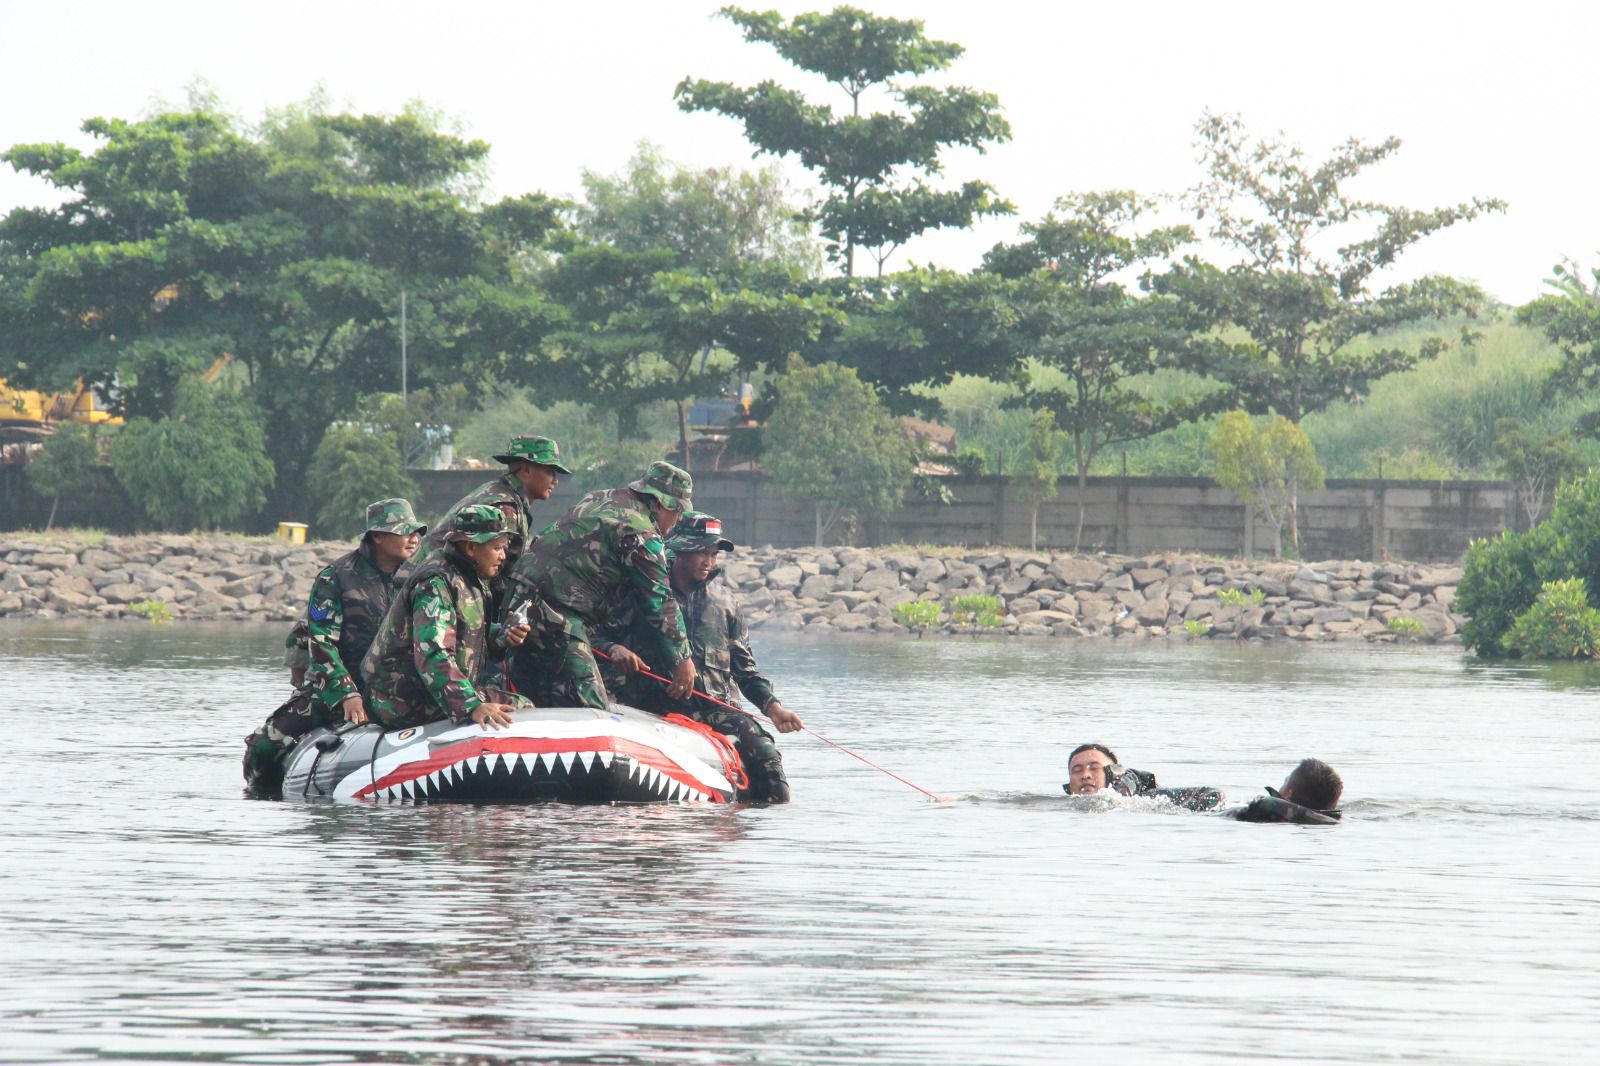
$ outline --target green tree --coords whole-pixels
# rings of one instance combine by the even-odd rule
[[[639,409],[657,400],[672,401],[678,412],[680,458],[688,455],[687,406],[695,397],[719,392],[730,371],[766,364],[781,366],[786,356],[841,319],[825,294],[811,292],[808,276],[817,266],[816,250],[774,171],[690,170],[673,165],[643,145],[622,175],[604,176],[585,171],[585,201],[577,210],[577,237],[544,276],[544,286],[566,313],[549,346],[559,356],[548,378],[552,397],[589,401],[616,414],[619,438],[637,437]]]
[[[1241,260],[1225,270],[1189,259],[1184,267],[1154,280],[1158,290],[1180,294],[1203,319],[1227,327],[1208,372],[1235,387],[1246,410],[1256,413],[1274,412],[1294,423],[1338,399],[1360,397],[1375,380],[1437,355],[1449,344],[1443,332],[1426,333],[1415,350],[1377,343],[1353,350],[1357,338],[1375,338],[1399,325],[1474,316],[1486,300],[1476,287],[1446,278],[1428,277],[1374,291],[1374,277],[1412,245],[1437,231],[1505,207],[1498,199],[1477,199],[1432,210],[1417,210],[1356,199],[1346,186],[1400,149],[1397,137],[1371,144],[1351,138],[1321,163],[1308,163],[1302,149],[1278,139],[1251,139],[1237,117],[1205,114],[1196,127],[1207,175],[1189,194],[1191,204],[1214,238]]]
[[[45,439],[39,452],[32,457],[26,467],[26,476],[31,488],[42,496],[47,494],[52,500],[45,530],[52,529],[61,496],[89,492],[94,484],[94,468],[98,461],[98,445],[93,427],[79,423],[67,422],[60,425]]]
[[[1600,270],[1590,270],[1586,281],[1581,267],[1572,261],[1556,265],[1545,285],[1553,291],[1518,309],[1518,321],[1538,327],[1561,350],[1563,361],[1551,377],[1552,389],[1563,391],[1590,391],[1600,384]]]
[[[743,122],[746,137],[760,153],[795,157],[816,176],[826,192],[807,211],[848,278],[854,276],[856,249],[865,249],[874,257],[880,277],[886,260],[906,241],[933,228],[967,228],[978,216],[1008,213],[1012,209],[985,182],[971,181],[952,191],[930,188],[923,176],[940,174],[942,152],[957,145],[983,151],[987,145],[1009,139],[1010,131],[994,95],[965,88],[904,84],[903,80],[947,69],[965,50],[959,45],[926,37],[921,21],[880,17],[854,7],[840,6],[827,13],[805,13],[786,21],[776,11],[758,12],[729,6],[719,13],[740,27],[747,42],[770,44],[785,60],[842,91],[849,101],[849,114],[836,115],[830,105],[809,102],[799,93],[769,81],[747,88],[707,80],[685,79],[676,89],[677,104],[685,111],[714,111]],[[875,90],[889,94],[897,107],[863,113],[863,97]]]
[[[1164,260],[1192,237],[1186,225],[1138,231],[1140,218],[1155,208],[1155,203],[1128,190],[1071,195],[1056,201],[1057,212],[1022,227],[1026,242],[996,245],[986,256],[986,267],[1009,278],[1016,314],[1015,341],[1033,363],[1019,375],[1024,392],[1016,404],[1053,411],[1056,424],[1071,438],[1078,489],[1078,518],[1073,550],[1081,545],[1088,471],[1105,448],[1145,438],[1222,408],[1227,394],[1199,380],[1182,393],[1157,402],[1133,383],[1159,370],[1181,367],[1193,357],[1192,323],[1177,300],[1166,296],[1138,296],[1117,279]]]
[[[1046,409],[1034,413],[1018,473],[1012,478],[1019,498],[1030,507],[1030,550],[1038,550],[1037,528],[1038,513],[1042,503],[1055,498],[1059,490],[1060,464],[1063,448],[1063,434],[1055,428],[1055,419],[1053,411]],[[1078,535],[1081,540],[1081,516]]]
[[[818,547],[844,511],[851,511],[864,522],[882,521],[900,506],[913,472],[912,445],[894,418],[883,408],[870,386],[863,383],[853,370],[828,362],[811,368],[794,356],[777,384],[779,401],[765,428],[762,463],[783,495],[813,501],[815,521],[815,543]]]
[[[314,106],[275,113],[256,131],[213,112],[162,113],[142,120],[91,119],[82,127],[100,143],[89,153],[61,144],[16,145],[3,155],[13,167],[49,182],[67,198],[58,209],[17,208],[0,220],[0,333],[11,341],[0,354],[0,377],[54,389],[78,379],[111,389],[129,415],[151,418],[173,413],[180,383],[231,358],[228,374],[244,386],[264,414],[268,446],[279,469],[280,506],[300,510],[310,442],[365,394],[399,389],[401,295],[406,293],[410,384],[421,387],[527,370],[549,325],[550,311],[526,278],[557,218],[557,204],[535,194],[482,206],[472,197],[489,145],[440,132],[434,119],[418,110],[391,117],[324,114]]]
[[[1274,528],[1274,555],[1281,557],[1283,553],[1282,531],[1295,505],[1295,485],[1312,491],[1323,487],[1323,470],[1317,462],[1311,442],[1300,428],[1282,416],[1272,416],[1262,428],[1245,411],[1231,411],[1222,417],[1209,442],[1215,461],[1214,479],[1246,501],[1253,521],[1258,514]]]
[[[1539,522],[1547,495],[1564,480],[1583,469],[1585,462],[1572,433],[1568,430],[1545,436],[1529,433],[1517,419],[1499,419],[1496,424],[1495,454],[1504,473],[1512,480],[1530,529]]]
[[[1358,200],[1345,188],[1365,170],[1395,154],[1402,142],[1392,137],[1371,145],[1354,138],[1337,147],[1323,163],[1310,164],[1300,148],[1279,139],[1251,139],[1238,117],[1205,114],[1196,127],[1207,175],[1189,194],[1190,203],[1216,239],[1241,259],[1226,270],[1191,260],[1157,280],[1157,289],[1181,296],[1197,315],[1223,328],[1207,373],[1230,384],[1248,412],[1279,414],[1295,424],[1334,401],[1362,396],[1373,381],[1436,356],[1450,344],[1443,331],[1424,335],[1415,349],[1374,343],[1357,349],[1354,340],[1374,339],[1402,324],[1475,317],[1486,300],[1475,286],[1436,275],[1374,291],[1374,277],[1413,244],[1438,231],[1506,206],[1499,200],[1480,198],[1427,211]]]
[[[132,500],[159,524],[170,529],[217,529],[254,511],[265,503],[276,473],[266,451],[259,412],[247,396],[195,380],[178,382],[171,416],[154,419],[134,417],[115,437],[111,451],[112,469]]]
[[[312,456],[306,475],[311,498],[320,501],[315,512],[316,534],[329,539],[350,539],[365,529],[365,514],[368,503],[397,496],[416,502],[417,487],[401,464],[398,444],[391,433],[357,424],[336,424],[328,428]]]

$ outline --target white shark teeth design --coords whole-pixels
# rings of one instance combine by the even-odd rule
[[[603,750],[595,754],[597,759],[604,767],[609,768],[612,766],[615,756],[613,752],[608,750]]]
[[[570,771],[568,761],[569,755],[564,752],[556,752],[551,757],[553,761],[550,772],[554,773],[556,767],[559,767],[561,773],[566,776]]]

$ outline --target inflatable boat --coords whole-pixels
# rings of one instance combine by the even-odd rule
[[[281,794],[287,800],[324,798],[376,802],[538,802],[605,803],[732,802],[745,779],[738,753],[727,738],[692,720],[675,715],[663,718],[614,703],[606,712],[592,708],[535,708],[515,712],[512,726],[499,730],[448,721],[386,732],[376,724],[312,730],[288,753]]]

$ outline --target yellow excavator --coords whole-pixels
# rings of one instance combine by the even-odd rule
[[[20,442],[40,440],[65,421],[91,425],[122,424],[123,419],[105,410],[92,389],[80,383],[74,392],[51,393],[13,388],[4,379],[0,379],[0,441]]]

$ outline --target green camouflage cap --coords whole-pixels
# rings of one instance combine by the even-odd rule
[[[367,508],[367,532],[380,532],[403,535],[415,533],[425,534],[429,527],[417,520],[410,502],[402,498],[390,498],[370,503]]]
[[[495,505],[479,504],[461,508],[450,521],[448,539],[454,541],[468,540],[477,543],[486,543],[497,538],[511,536],[513,531],[508,528],[504,513]]]
[[[732,551],[734,547],[733,543],[722,536],[722,525],[721,520],[705,512],[689,511],[683,514],[673,528],[665,542],[667,548],[676,552],[696,552],[709,550]]]
[[[692,477],[685,471],[665,461],[657,461],[652,463],[642,478],[631,483],[627,486],[635,491],[653,496],[670,510],[680,512],[692,509]]]
[[[505,452],[492,456],[496,461],[507,464],[520,460],[551,467],[569,475],[573,472],[560,462],[559,445],[554,439],[541,436],[518,436],[512,438]]]

